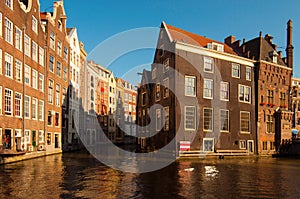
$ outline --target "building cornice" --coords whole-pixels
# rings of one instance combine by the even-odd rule
[[[216,51],[211,49],[203,48],[205,47],[196,46],[189,44],[177,41],[176,40],[175,47],[176,49],[181,50],[182,50],[194,53],[211,57],[215,58],[232,62],[248,66],[253,67],[256,61],[255,60],[251,60],[246,58],[234,55],[227,53]]]
[[[277,64],[263,60],[260,60],[261,63],[263,63],[271,65],[282,68],[288,70],[292,71],[292,68],[289,68],[289,67]]]

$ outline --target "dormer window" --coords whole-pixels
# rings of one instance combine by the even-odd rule
[[[277,57],[278,55],[276,51],[272,51],[271,53],[270,51],[270,57],[272,58],[272,62],[276,64],[277,64]]]
[[[213,43],[208,43],[207,46],[207,48],[215,50],[220,52],[224,52],[224,45],[212,42]]]

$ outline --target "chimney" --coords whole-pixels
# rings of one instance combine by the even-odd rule
[[[271,44],[272,44],[273,38],[270,34],[266,34],[265,36],[265,40],[266,40]]]
[[[287,46],[286,50],[287,64],[288,67],[293,68],[293,50],[294,48],[292,44],[292,22],[290,19],[287,23]]]
[[[234,43],[236,38],[234,37],[236,36],[231,35],[229,36],[228,37],[224,39],[225,44],[229,45],[229,46],[233,44]]]
[[[280,58],[282,58],[282,51],[279,51],[277,52]]]

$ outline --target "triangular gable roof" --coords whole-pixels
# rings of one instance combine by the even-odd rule
[[[221,42],[210,39],[203,36],[198,35],[181,29],[170,25],[163,22],[164,23],[162,23],[167,32],[169,36],[171,41],[176,41],[202,47],[207,47],[208,44],[213,42],[218,44],[222,44],[224,47],[224,52],[229,53],[235,55],[237,55],[237,53],[230,47],[226,44]]]

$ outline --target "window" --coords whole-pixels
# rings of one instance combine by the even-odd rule
[[[55,102],[56,106],[60,106],[60,85],[58,84],[56,84],[56,104]]]
[[[21,110],[22,106],[22,94],[16,92],[15,95],[15,105],[14,103],[15,107],[14,112],[15,112],[15,116],[17,117],[21,117],[22,115],[22,108]]]
[[[275,142],[270,142],[270,150],[275,150]]]
[[[44,131],[43,130],[39,130],[39,143],[44,143],[45,140],[44,135]]]
[[[220,85],[220,99],[225,101],[229,101],[229,83],[227,82],[221,82]]]
[[[203,111],[203,129],[206,131],[212,131],[213,129],[213,109],[211,108],[204,108]]]
[[[194,76],[185,76],[185,96],[190,96],[195,97],[196,95],[196,77]]]
[[[25,96],[24,99],[24,114],[25,118],[29,119],[30,117],[30,97],[29,96]]]
[[[52,32],[50,32],[50,48],[54,50],[55,50],[55,34]]]
[[[13,45],[13,24],[9,19],[5,18],[5,41],[6,41],[11,44]]]
[[[2,74],[2,65],[3,59],[2,56],[3,58],[2,50],[1,48],[0,51],[0,74]]]
[[[43,92],[44,92],[44,75],[40,73],[39,76],[39,84],[38,87],[39,85],[39,90]]]
[[[204,95],[203,97],[207,99],[213,99],[213,80],[209,79],[204,79],[204,91],[203,95]]]
[[[267,150],[267,141],[264,141],[262,142],[263,146],[263,150]]]
[[[15,45],[16,49],[20,50],[21,52],[22,50],[22,31],[17,27],[15,27]],[[1,25],[0,28],[2,27]]]
[[[167,78],[163,80],[163,83],[164,85],[163,84],[164,88],[163,97],[165,98],[169,97],[169,78]]]
[[[33,16],[32,17],[32,30],[36,33],[38,33],[38,23],[37,19]]]
[[[204,71],[207,72],[211,72],[212,73],[214,69],[213,60],[213,59],[208,57],[204,57]]]
[[[44,60],[45,62],[44,57],[44,49],[41,47],[39,47],[39,64],[42,66],[44,66]]]
[[[159,81],[156,85],[156,89],[155,96],[156,101],[160,100],[160,84]]]
[[[0,115],[2,115],[2,88],[0,85]]]
[[[68,70],[67,72],[67,67],[63,67],[63,80],[66,81],[67,80],[67,76]]]
[[[185,130],[196,130],[196,107],[194,106],[185,106]]]
[[[6,53],[5,54],[5,75],[8,77],[12,78],[13,76],[12,77],[13,73],[13,67],[12,69],[13,58],[12,56]]]
[[[30,144],[30,130],[25,130],[24,132],[25,142],[26,146],[28,144]]]
[[[251,80],[251,67],[246,67],[246,80],[252,81]]]
[[[2,31],[2,22],[3,24],[2,19],[2,13],[0,11],[0,36],[1,38],[3,34]]]
[[[41,101],[39,101],[39,106],[38,111],[39,109],[39,113],[38,117],[40,121],[44,121],[44,101],[39,100]]]
[[[7,6],[11,9],[13,10],[13,0],[5,0],[5,2],[6,6]]]
[[[24,46],[25,50],[24,48],[25,51],[25,55],[29,57],[32,55],[30,55],[31,53],[31,41],[30,37],[25,34],[24,43],[25,48]]]
[[[234,64],[233,62],[232,67],[232,77],[239,78],[240,78],[240,65],[238,64]]]
[[[274,133],[274,122],[273,115],[268,114],[267,116],[266,114],[266,121],[267,129],[267,133]]]
[[[165,119],[165,123],[164,130],[167,131],[169,130],[169,107],[164,107]]]
[[[37,118],[37,99],[33,98],[32,99],[32,119],[36,120]]]
[[[251,87],[243,85],[239,85],[239,101],[241,102],[250,103],[251,101]]]
[[[229,132],[229,110],[220,110],[220,118],[221,126],[220,124],[221,129],[220,130],[224,132]]]
[[[152,71],[152,79],[155,79],[156,77],[156,70],[158,70],[154,67]]]
[[[65,105],[66,104],[65,99],[65,98],[67,94],[67,89],[65,88],[63,88],[62,93],[62,105]]]
[[[55,113],[55,126],[59,126],[59,113]]]
[[[30,86],[31,72],[31,68],[29,66],[25,65],[25,84]]]
[[[280,106],[284,108],[286,103],[286,93],[284,92],[280,92]]]
[[[57,62],[56,71],[57,76],[61,77],[59,76],[61,76],[61,63],[59,62]]]
[[[239,148],[242,149],[246,149],[246,140],[240,140],[239,143]]]
[[[37,76],[38,74],[36,70],[32,69],[32,87],[36,89],[37,89],[38,83],[38,77]]]
[[[59,41],[57,43],[57,52],[59,56],[62,56],[62,43],[63,42]]]
[[[67,62],[68,60],[68,48],[66,47],[64,47],[64,58]]]
[[[214,139],[212,138],[203,138],[203,151],[209,152],[213,152],[214,150]]]
[[[12,111],[13,101],[12,102],[13,91],[9,89],[5,89],[5,115],[12,115]]]
[[[48,91],[48,102],[52,104],[53,102],[53,84],[54,84],[53,80],[49,80]]]
[[[163,64],[164,68],[163,72],[164,71],[165,72],[169,70],[170,62],[170,58],[166,58],[168,59],[164,60]]]
[[[240,116],[241,120],[240,118],[241,122],[240,120],[241,124],[240,122],[241,128],[241,132],[244,132],[249,133],[250,131],[250,112],[240,112]]]
[[[49,63],[50,61],[49,65],[49,69],[52,73],[54,70],[54,58],[51,54],[50,56]]]
[[[160,109],[156,109],[156,131],[160,131],[161,129],[161,110]]]
[[[19,82],[22,82],[22,64],[19,60],[15,60],[15,80]]]
[[[91,87],[94,87],[94,78],[95,77],[91,76],[91,81],[90,79],[91,83]],[[75,69],[74,71],[74,78],[75,76]],[[111,90],[111,88],[109,89]],[[111,91],[111,92],[112,92],[113,91]]]
[[[269,105],[273,105],[274,101],[274,91],[272,90],[268,90],[267,93],[267,101]]]
[[[32,59],[36,62],[38,62],[38,46],[36,42],[32,41]]]
[[[52,112],[50,111],[48,111],[48,125],[51,126],[52,126]]]

